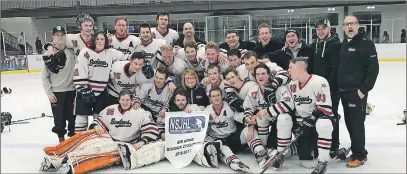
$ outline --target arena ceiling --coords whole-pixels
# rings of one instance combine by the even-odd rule
[[[172,0],[150,1],[152,0],[65,0],[1,0],[1,18],[20,17],[55,18],[70,17],[74,17],[80,12],[85,12],[95,16],[108,16],[120,14],[124,15],[155,14],[159,11],[165,10],[171,13],[199,13],[210,12],[218,14],[239,12],[241,10],[260,10],[308,8],[313,7],[328,7],[349,5],[349,6],[373,4],[381,5],[382,4],[405,4],[407,1],[390,1],[388,0],[376,1],[292,1],[288,0],[284,1],[234,1],[230,0],[216,1],[208,1],[196,0],[192,1]]]

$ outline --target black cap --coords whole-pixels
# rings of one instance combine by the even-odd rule
[[[291,32],[296,34],[298,39],[299,37],[299,32],[295,29],[287,29],[285,33],[285,37],[288,33],[292,33]]]
[[[61,26],[57,26],[53,28],[53,35],[57,32],[61,32],[65,34],[66,34],[65,29]]]
[[[324,19],[320,19],[316,22],[315,27],[316,28],[318,28],[318,26],[323,25],[323,27],[330,27],[331,25],[330,26],[330,21],[326,18],[322,18]]]

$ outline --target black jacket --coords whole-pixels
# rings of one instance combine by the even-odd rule
[[[366,95],[374,86],[379,72],[379,66],[377,54],[376,49],[374,44],[371,40],[364,38],[362,34],[360,33],[353,37],[348,43],[347,37],[343,40],[341,48],[340,55],[338,70],[338,88],[343,91],[355,90],[360,89],[362,93]]]
[[[291,50],[287,48],[285,50],[279,49],[273,52],[263,55],[263,57],[266,57],[270,59],[270,61],[275,63],[279,66],[283,68],[284,70],[288,70],[290,60],[295,57],[294,56]],[[311,47],[303,42],[302,43],[302,44],[298,53],[297,52],[297,57],[309,57],[309,60],[313,59],[312,58],[312,47]],[[311,66],[308,66],[309,70],[311,70]]]
[[[312,66],[311,73],[324,77],[328,82],[330,86],[332,92],[337,90],[337,78],[338,74],[337,71],[338,69],[339,55],[341,48],[341,43],[338,37],[337,33],[332,33],[331,31],[331,36],[323,41],[317,40],[312,44],[313,54]]]
[[[175,41],[173,45],[175,45],[173,46],[177,45],[182,48],[184,48],[185,47],[183,42],[185,37],[186,36],[182,34],[182,35],[179,36],[178,40]],[[207,44],[207,42],[202,40],[201,40],[194,35],[194,38],[197,45],[200,44]]]
[[[282,41],[278,40],[272,38],[268,44],[264,46],[258,41],[256,44],[256,48],[255,46],[254,51],[256,53],[258,58],[259,58],[268,53],[270,53],[280,49],[284,47],[284,43]]]
[[[209,105],[210,104],[208,96],[206,95],[206,91],[204,86],[201,84],[200,83],[198,87],[193,89],[186,87],[186,89],[184,89],[186,92],[187,96],[188,104],[196,104],[199,106],[203,106],[205,107]],[[177,87],[180,88],[182,88],[182,86]]]
[[[256,46],[256,44],[252,42],[246,41],[242,41],[244,40],[239,39],[239,45],[238,49],[254,50],[254,49]],[[219,48],[227,50],[230,50],[229,45],[225,42],[221,44],[220,43]]]

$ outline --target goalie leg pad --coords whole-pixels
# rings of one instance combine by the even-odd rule
[[[140,149],[136,150],[131,144],[127,143],[118,143],[120,156],[122,159],[123,163],[126,170],[138,168],[154,163],[156,163],[164,159],[165,159],[165,142],[163,141],[158,141],[142,146]]]

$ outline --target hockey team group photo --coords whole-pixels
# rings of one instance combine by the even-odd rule
[[[52,125],[46,134],[27,134],[41,139],[44,135],[52,140],[51,144],[32,149],[42,157],[32,159],[40,173],[139,172],[143,167],[153,172],[165,173],[195,166],[193,173],[208,172],[217,173],[219,168],[226,168],[233,173],[291,173],[293,168],[302,173],[322,174],[336,172],[364,173],[364,169],[381,161],[376,147],[368,146],[371,138],[367,123],[371,117],[376,119],[373,108],[391,104],[395,100],[378,101],[374,94],[384,91],[375,90],[383,76],[382,49],[377,43],[385,43],[385,35],[375,35],[380,26],[365,23],[365,17],[355,12],[348,12],[348,5],[337,7],[346,11],[334,19],[330,16],[318,17],[305,25],[313,30],[304,30],[290,24],[278,30],[272,20],[251,24],[250,35],[257,36],[248,41],[247,33],[237,25],[222,26],[221,33],[203,36],[195,20],[180,20],[173,26],[178,12],[164,8],[155,10],[152,20],[156,23],[140,22],[134,25],[127,13],[111,15],[109,19],[112,25],[109,29],[103,27],[92,12],[78,8],[74,26],[56,22],[47,31],[45,42],[37,45],[36,49],[29,48],[26,33],[20,33],[23,40],[16,50],[2,53],[2,103],[10,101],[19,91],[3,78],[20,75],[6,72],[27,70],[42,90],[37,100],[48,100],[42,115],[37,117],[17,117],[2,104],[1,121],[2,137],[15,133],[12,126],[28,126],[32,120]],[[401,132],[406,122],[406,106],[398,104],[397,116],[393,116],[391,121],[396,130]],[[20,44],[21,38],[7,35],[2,27],[2,49],[12,49],[13,45],[7,40],[14,37]],[[35,53],[40,72],[30,72],[31,52]],[[405,46],[405,28],[400,40],[398,30],[391,34],[391,43],[397,38]],[[405,26],[406,13],[404,8],[404,24],[399,24],[395,21],[381,25]],[[370,13],[375,8],[374,4],[367,9],[365,5],[356,6]],[[21,78],[20,83],[28,90],[32,87]],[[206,19],[206,26],[222,24]],[[156,1],[145,6],[158,7],[162,2]],[[379,127],[383,131],[391,137],[392,131]],[[168,2],[175,6],[188,2]],[[14,62],[9,57],[22,57]],[[387,5],[378,3],[378,10]],[[335,10],[334,5],[328,5],[331,11]],[[295,13],[295,9],[283,13]],[[406,8],[405,2],[398,5]],[[205,27],[205,34],[211,33]],[[44,129],[40,124],[36,129]],[[2,161],[7,160],[2,154]],[[169,163],[164,168],[162,163]]]

